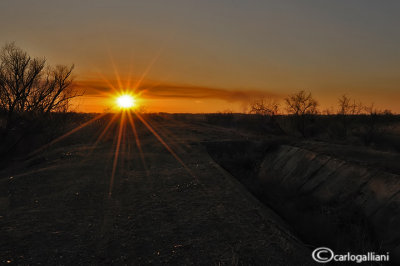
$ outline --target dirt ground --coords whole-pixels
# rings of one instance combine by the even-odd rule
[[[24,161],[15,163],[0,172],[0,264],[31,265],[259,265],[308,265],[312,263],[309,250],[287,230],[285,224],[271,211],[261,204],[240,185],[234,178],[211,159],[202,143],[209,141],[243,139],[250,137],[229,129],[165,119],[161,121],[149,121],[152,127],[174,152],[175,156],[142,124],[136,123],[144,159],[144,164],[129,125],[123,132],[114,179],[112,175],[115,152],[118,145],[118,123],[112,126],[101,142],[94,148],[93,142],[77,143],[70,145],[55,145]]]

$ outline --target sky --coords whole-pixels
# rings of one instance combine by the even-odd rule
[[[320,109],[337,109],[337,99],[343,94],[381,109],[389,109],[400,114],[400,15],[400,1],[340,0],[331,1],[311,0],[196,0],[91,1],[85,0],[55,1],[1,0],[0,5],[0,46],[13,41],[33,56],[45,56],[49,64],[75,65],[74,76],[77,85],[87,92],[76,103],[76,110],[86,112],[101,112],[108,109],[113,105],[115,90],[140,92],[139,101],[145,110],[152,112],[221,112],[229,110],[235,112],[245,112],[250,102],[262,98],[273,98],[282,102],[287,95],[303,90],[310,91],[320,104]]]

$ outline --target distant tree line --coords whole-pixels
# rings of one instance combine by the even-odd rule
[[[370,141],[373,135],[377,135],[383,128],[378,122],[383,120],[378,118],[392,116],[391,110],[380,110],[374,107],[374,104],[369,105],[365,105],[361,102],[351,98],[344,94],[338,98],[337,112],[327,109],[322,112],[318,109],[319,104],[313,97],[311,93],[302,90],[284,98],[282,109],[281,104],[274,99],[270,98],[264,98],[253,101],[250,105],[249,113],[268,117],[270,121],[276,121],[276,116],[289,115],[293,122],[292,128],[303,136],[307,136],[307,128],[318,116],[325,115],[337,117],[337,122],[334,127],[335,134],[339,135],[343,138],[347,137],[350,129],[354,120],[359,120],[362,116],[363,131],[366,138],[366,142]]]
[[[374,107],[374,104],[369,105],[365,105],[361,102],[351,98],[346,95],[343,95],[338,98],[338,109],[336,113],[327,109],[321,112],[318,108],[319,104],[313,97],[311,93],[303,90],[296,93],[291,94],[284,98],[284,102],[286,113],[282,112],[281,105],[279,102],[271,98],[264,98],[258,99],[250,103],[249,113],[252,114],[267,115],[271,116],[276,115],[290,114],[298,116],[309,115],[316,115],[320,114],[333,115],[335,114],[340,115],[351,115],[370,114],[374,113],[379,114],[392,114],[391,110],[385,110],[381,111]]]

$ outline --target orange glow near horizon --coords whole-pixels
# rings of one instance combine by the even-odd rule
[[[161,81],[148,76],[156,66],[156,62],[161,55],[156,54],[144,68],[135,73],[131,70],[126,72],[126,66],[118,65],[109,53],[113,74],[106,70],[94,72],[76,82],[75,86],[85,91],[86,95],[73,100],[74,112],[100,113],[105,112],[118,112],[129,109],[142,112],[155,113],[159,112],[174,113],[207,113],[224,112],[247,113],[252,102],[261,99],[273,99],[280,104],[281,112],[285,113],[284,98],[290,94],[297,92],[302,89],[296,89],[292,83],[288,88],[283,88],[281,83],[262,88],[248,88],[240,86],[235,88],[229,87],[223,87],[192,83],[179,83],[167,80]],[[319,84],[316,88],[311,87],[303,89],[312,94],[319,104],[318,108],[322,112],[329,110],[332,114],[338,109],[337,105],[339,96],[346,95],[355,100],[369,106],[373,103],[378,110],[390,110],[394,113],[400,113],[396,99],[398,95],[397,91],[390,91],[385,94],[375,92],[369,87],[356,87],[345,89],[330,86],[325,88]],[[129,62],[130,68],[133,69],[133,62]]]
[[[229,111],[243,113],[247,112],[250,103],[255,100],[263,98],[269,98],[274,99],[281,104],[281,109],[284,110],[284,98],[288,95],[298,91],[301,89],[288,89],[277,93],[272,89],[236,89],[222,88],[207,86],[197,86],[185,84],[162,82],[141,79],[139,83],[135,78],[129,76],[119,79],[119,82],[111,77],[99,76],[97,79],[93,77],[89,79],[77,81],[77,86],[85,90],[86,94],[73,100],[72,105],[75,107],[70,110],[77,112],[99,113],[106,112],[119,112],[122,108],[117,102],[118,97],[124,95],[131,95],[134,99],[134,104],[133,109],[149,112],[184,113],[208,113]],[[314,98],[318,101],[320,111],[328,109],[334,112],[338,109],[338,99],[341,95],[345,95],[366,105],[371,105],[373,102],[375,107],[381,110],[389,109],[394,113],[400,113],[400,108],[397,103],[398,95],[396,91],[384,94],[358,89],[351,93],[344,90],[327,90],[324,92],[318,92],[311,89],[305,90],[311,92]]]

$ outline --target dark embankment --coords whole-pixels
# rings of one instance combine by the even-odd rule
[[[242,141],[240,142],[212,142],[205,143],[208,151],[215,160],[238,179],[261,201],[276,211],[292,228],[293,232],[299,236],[306,244],[313,246],[327,246],[339,252],[344,252],[348,251],[362,253],[372,251],[385,253],[390,252],[392,261],[400,262],[400,176],[375,167],[370,167],[319,153],[304,148],[300,148],[283,141],[268,142],[264,141]]]

